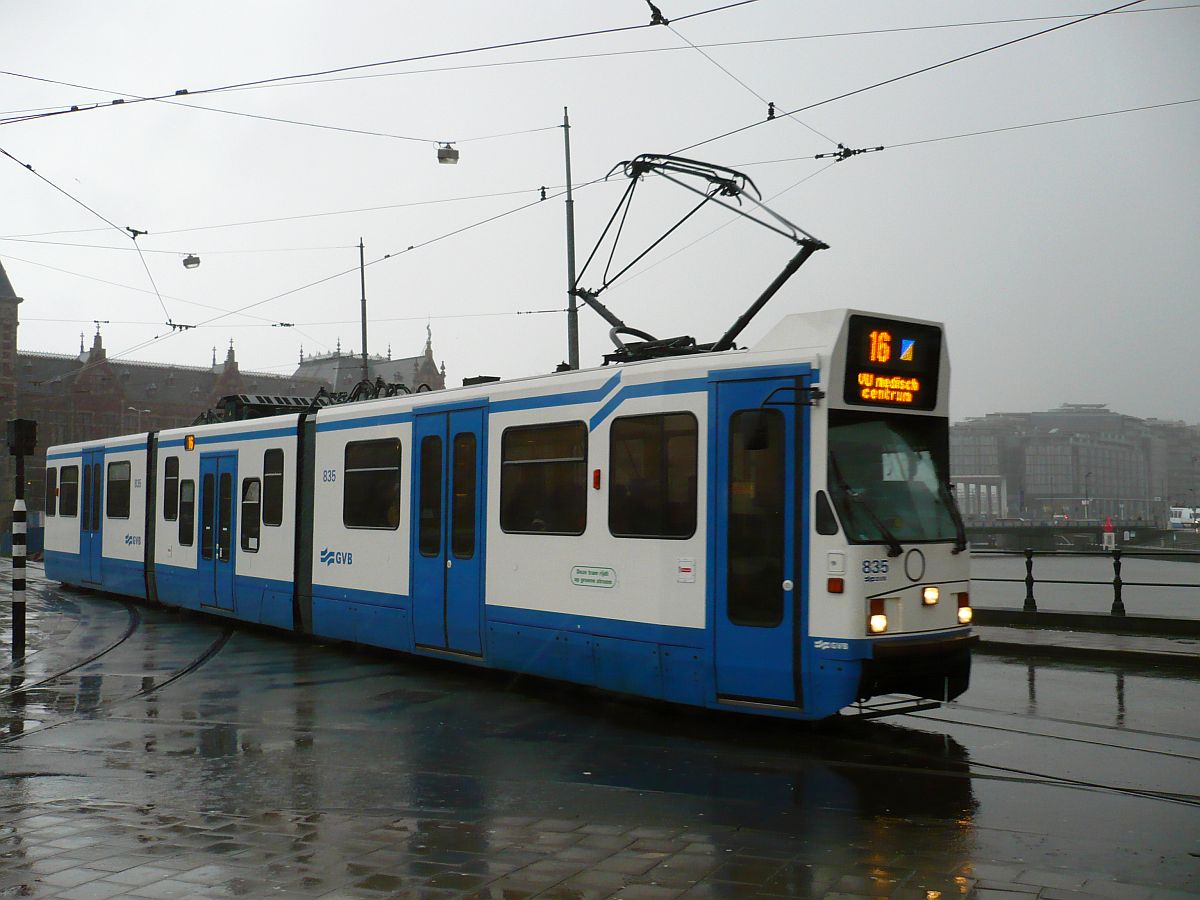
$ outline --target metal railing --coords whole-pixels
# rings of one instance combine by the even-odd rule
[[[1022,611],[1028,613],[1038,613],[1034,587],[1040,584],[1112,586],[1111,616],[1122,617],[1127,616],[1123,591],[1127,587],[1168,588],[1185,588],[1200,589],[1200,581],[1184,582],[1156,582],[1127,581],[1122,578],[1122,559],[1125,552],[1121,549],[1090,551],[1037,551],[1027,547],[1023,551],[973,550],[971,555],[983,557],[1024,557],[1025,578],[972,577],[972,582],[1025,583],[1025,594]],[[1069,558],[1104,557],[1111,558],[1113,577],[1105,580],[1036,578],[1033,573],[1035,557],[1064,559]],[[1128,553],[1131,558],[1156,558],[1195,561],[1200,554],[1176,551],[1138,550]]]

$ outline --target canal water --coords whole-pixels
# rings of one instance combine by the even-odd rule
[[[1200,619],[1200,563],[1164,559],[1123,557],[1121,561],[1122,598],[1127,614]],[[1114,597],[1114,568],[1111,556],[1035,556],[1033,562],[1034,594],[1039,610],[1103,614],[1110,612]],[[971,554],[972,605],[981,608],[1021,609],[1026,595],[1024,555]],[[1103,582],[1099,584],[1045,583],[1050,582]],[[1009,582],[990,581],[1003,578],[1020,580]]]

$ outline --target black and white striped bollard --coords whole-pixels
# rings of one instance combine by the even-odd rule
[[[7,439],[10,454],[15,458],[15,497],[13,511],[12,538],[12,587],[13,591],[12,612],[12,659],[24,658],[25,653],[25,633],[26,583],[25,573],[27,526],[27,516],[25,500],[25,456],[33,453],[36,447],[36,421],[15,418],[7,422]]]
[[[20,496],[14,501],[12,533],[12,588],[13,592],[12,609],[12,658],[17,659],[25,656],[26,561],[27,513],[24,498]],[[19,484],[23,481],[24,457],[19,455],[17,466]]]

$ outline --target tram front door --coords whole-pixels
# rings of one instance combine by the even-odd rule
[[[800,643],[804,611],[801,600],[803,587],[797,536],[803,533],[802,434],[807,432],[806,407],[800,404],[805,378],[783,378],[720,381],[716,385],[716,486],[714,504],[717,552],[713,569],[715,600],[715,648],[717,693],[720,700],[794,707],[802,705]]]

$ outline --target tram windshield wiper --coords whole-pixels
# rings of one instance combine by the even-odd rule
[[[903,551],[899,541],[866,500],[852,489],[840,470],[836,457],[829,455],[830,465],[837,484],[842,494],[861,508],[875,527],[889,548],[888,556],[892,558],[900,556]]]
[[[967,539],[965,531],[965,526],[956,502],[947,485],[938,480],[938,493],[949,510],[956,532],[956,538],[953,553],[961,553],[967,549]]]

